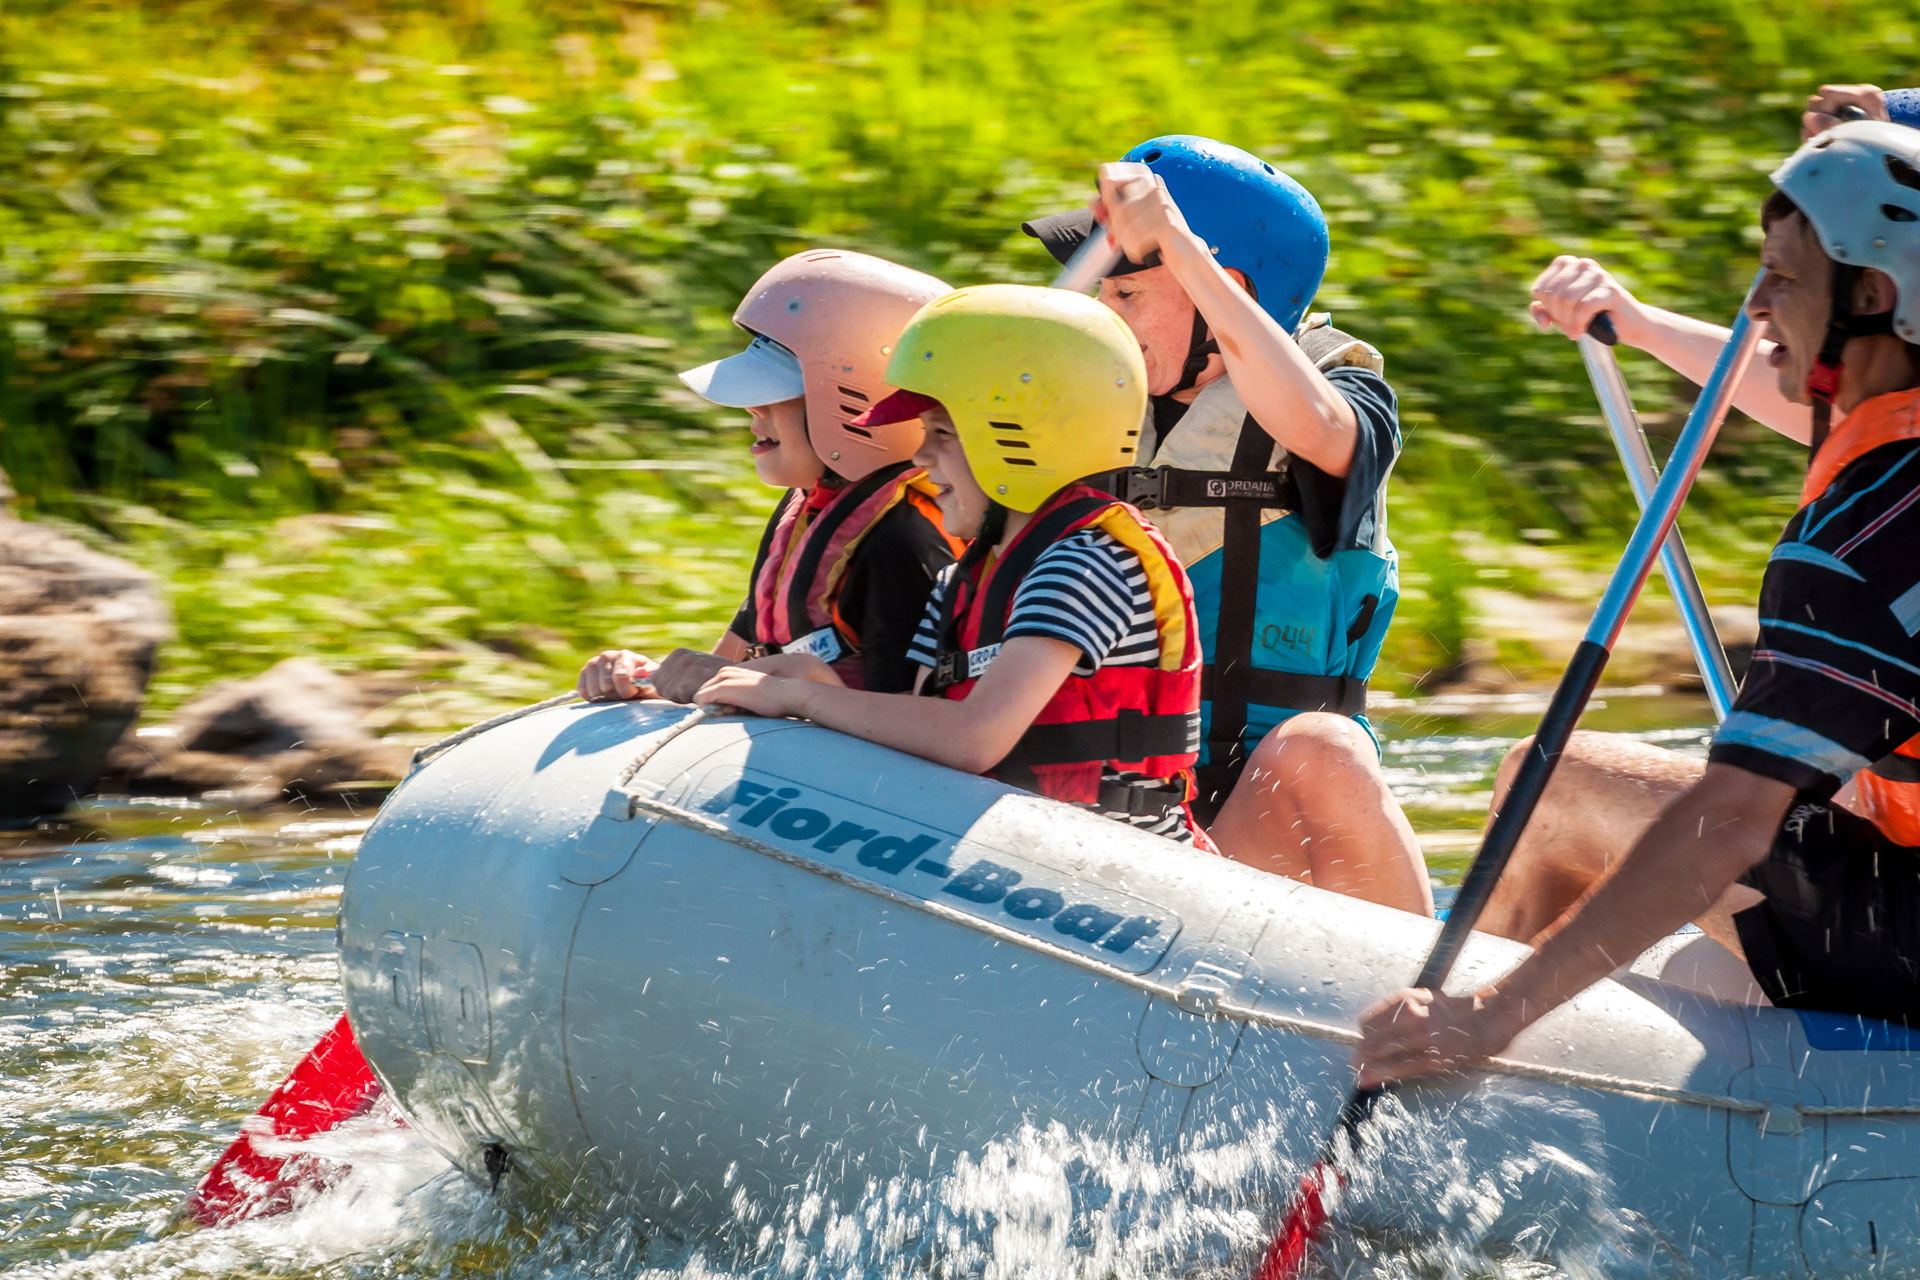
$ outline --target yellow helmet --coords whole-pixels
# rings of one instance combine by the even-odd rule
[[[921,306],[897,341],[884,378],[893,386],[937,399],[950,414],[974,476],[992,500],[1014,511],[1032,512],[1057,490],[1083,477],[1133,464],[1148,403],[1145,368],[1138,342],[1122,320],[1095,299],[1069,291],[1020,285],[997,284],[963,288]]]

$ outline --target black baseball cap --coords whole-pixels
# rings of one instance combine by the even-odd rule
[[[1056,261],[1064,265],[1092,233],[1095,225],[1092,211],[1083,208],[1077,211],[1037,217],[1021,224],[1021,230],[1027,235],[1040,241]],[[1149,269],[1148,265],[1139,264],[1123,256],[1109,275],[1118,276]]]

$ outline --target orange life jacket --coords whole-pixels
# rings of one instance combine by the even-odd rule
[[[752,591],[754,633],[750,652],[756,657],[775,652],[809,652],[827,662],[850,688],[865,688],[859,634],[838,611],[839,593],[858,546],[883,517],[903,502],[912,506],[937,529],[944,527],[934,499],[935,489],[923,471],[904,462],[874,471],[857,482],[831,487],[823,484],[807,494],[792,490],[768,524],[762,540]],[[957,554],[960,546],[948,537]]]
[[[1810,463],[1800,496],[1803,507],[1825,493],[1850,464],[1879,446],[1902,441],[1920,440],[1920,388],[1876,396],[1855,407],[1829,434]],[[1919,736],[1898,747],[1894,753],[1855,774],[1855,808],[1898,844],[1920,846],[1920,740]]]
[[[1102,793],[1102,774],[1108,770],[1179,782],[1174,808],[1187,797],[1200,743],[1201,654],[1191,588],[1184,570],[1160,534],[1136,509],[1086,485],[1074,483],[1048,499],[993,564],[981,563],[951,586],[944,613],[953,622],[939,638],[936,665],[922,691],[964,700],[998,651],[1017,588],[1044,550],[1084,528],[1097,527],[1138,555],[1145,570],[1160,642],[1158,662],[1152,666],[1100,666],[1089,676],[1068,676],[1016,746],[992,771],[993,776],[1053,798],[1108,810],[1127,809]]]

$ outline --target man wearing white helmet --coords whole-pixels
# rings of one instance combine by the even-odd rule
[[[1839,126],[1811,140],[1773,175],[1777,188],[1762,210],[1764,277],[1748,308],[1776,342],[1768,357],[1784,399],[1813,406],[1813,452],[1799,510],[1776,545],[1761,588],[1761,633],[1750,673],[1695,782],[1648,784],[1645,800],[1665,807],[1623,859],[1571,887],[1574,903],[1533,937],[1535,951],[1510,974],[1466,996],[1402,990],[1366,1014],[1357,1058],[1362,1086],[1450,1069],[1497,1053],[1527,1026],[1688,920],[1745,961],[1762,993],[1775,1004],[1902,1019],[1920,1016],[1920,720],[1920,452],[1920,130],[1866,120]],[[1536,888],[1581,875],[1538,844],[1515,868]],[[1843,784],[1872,777],[1883,797],[1867,818],[1831,803]],[[1868,772],[1892,759],[1891,776]]]
[[[1526,941],[1560,915],[1582,889],[1637,841],[1662,803],[1698,778],[1702,766],[1697,759],[1656,748],[1625,735],[1582,731],[1573,736],[1518,847],[1519,871],[1506,877],[1479,927]],[[1622,344],[1643,349],[1688,379],[1703,381],[1729,337],[1728,329],[1646,304],[1632,295],[1610,272],[1591,259],[1563,255],[1555,259],[1532,285],[1531,313],[1539,325],[1577,338],[1601,312],[1607,314]],[[1920,129],[1920,89],[1883,90],[1871,84],[1827,84],[1809,97],[1800,123],[1803,141],[1832,129],[1847,112]],[[1812,441],[1815,406],[1785,393],[1771,361],[1774,343],[1764,340],[1735,394],[1735,405],[1757,421],[1803,445]],[[1837,802],[1878,817],[1888,808],[1876,778],[1904,767],[1886,761],[1841,790]],[[1533,739],[1517,742],[1498,771],[1491,808],[1496,812]],[[1920,818],[1910,834],[1901,833],[1902,843],[1920,843]]]

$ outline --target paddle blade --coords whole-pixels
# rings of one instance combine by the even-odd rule
[[[1327,1223],[1326,1192],[1329,1185],[1338,1183],[1338,1175],[1329,1163],[1318,1162],[1304,1175],[1283,1219],[1252,1276],[1252,1280],[1296,1280],[1303,1275],[1309,1258]]]
[[[318,1190],[339,1180],[347,1171],[345,1165],[309,1154],[270,1151],[277,1144],[311,1138],[370,1110],[382,1090],[359,1048],[344,1014],[267,1098],[257,1113],[243,1124],[241,1134],[211,1167],[181,1208],[183,1217],[201,1226],[220,1227],[284,1212],[294,1204],[296,1192]]]

